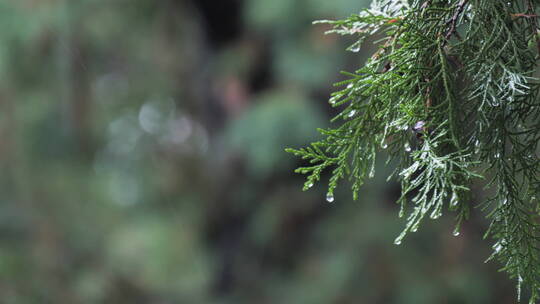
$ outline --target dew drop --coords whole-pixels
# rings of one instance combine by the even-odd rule
[[[521,286],[523,282],[523,279],[521,275],[518,275],[518,279],[517,294],[518,302],[520,301],[521,297]]]
[[[355,46],[349,50],[353,51],[351,52],[358,53],[360,50],[360,46]]]
[[[308,189],[312,187],[313,187],[314,184],[311,182],[307,184],[306,185],[307,190]]]
[[[354,83],[350,83],[347,87],[347,89],[349,89],[353,88],[354,85],[352,84]]]
[[[402,239],[396,239],[394,242],[395,245],[400,245],[402,241],[400,240]]]
[[[326,196],[326,198],[327,202],[332,203],[334,201],[334,197],[333,193],[329,192],[328,192]]]
[[[458,205],[459,201],[457,196],[455,192],[452,195],[450,202],[451,207],[454,207]]]
[[[356,110],[352,110],[351,112],[350,110],[348,117],[352,117],[356,114]]]
[[[329,103],[332,105],[334,105],[337,101],[338,98],[337,97],[333,97],[329,99]]]
[[[405,124],[401,126],[401,129],[404,131],[408,130],[408,125]]]
[[[370,177],[368,178],[373,178],[375,175],[375,167],[371,167],[370,171],[368,176]]]
[[[388,144],[384,142],[381,144],[382,149],[387,149],[388,148]]]
[[[456,237],[460,235],[460,232],[458,230],[454,230],[453,232],[453,236],[457,236]]]
[[[493,247],[493,248],[495,252],[495,253],[499,253],[502,249],[502,246],[500,242],[497,242]]]
[[[426,123],[424,122],[426,121],[419,121],[414,125],[413,130],[417,132],[421,132],[423,129]]]
[[[412,150],[410,145],[407,141],[404,146],[405,151],[407,152],[411,152],[411,150]]]
[[[418,230],[418,226],[415,226],[411,228],[411,232],[417,232]]]

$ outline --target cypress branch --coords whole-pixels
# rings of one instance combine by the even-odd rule
[[[439,218],[445,209],[458,213],[455,235],[459,234],[459,225],[469,215],[469,204],[466,199],[472,180],[486,177],[495,194],[481,205],[492,223],[484,236],[494,240],[492,259],[498,260],[509,275],[518,281],[518,298],[524,285],[530,290],[530,304],[540,299],[540,232],[539,225],[540,167],[539,156],[540,124],[540,82],[535,75],[540,49],[537,2],[530,0],[503,1],[485,0],[374,0],[370,8],[343,20],[318,22],[332,25],[331,33],[355,37],[355,41],[347,50],[357,52],[368,36],[376,39],[377,49],[364,66],[353,72],[343,73],[348,79],[337,84],[338,90],[332,94],[329,104],[342,110],[334,119],[336,127],[320,131],[324,138],[306,148],[286,150],[309,161],[310,165],[295,170],[308,176],[303,190],[311,188],[325,170],[331,171],[327,199],[333,201],[333,193],[341,180],[347,178],[351,181],[353,198],[357,199],[362,183],[374,174],[376,154],[382,150],[387,151],[390,160],[397,160],[396,174],[391,175],[400,181],[402,188],[400,216],[407,216],[407,225],[394,242],[399,245],[409,232],[418,230],[424,217]]]

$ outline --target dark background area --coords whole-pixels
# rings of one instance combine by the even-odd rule
[[[398,216],[399,184],[385,181],[393,169],[382,154],[375,178],[364,187],[359,201],[353,201],[345,184],[338,190],[334,204],[326,203],[324,183],[302,193],[303,178],[292,171],[303,162],[284,152],[284,147],[300,147],[319,137],[315,128],[327,126],[334,110],[326,104],[340,70],[355,70],[373,50],[370,41],[362,53],[345,53],[349,39],[322,35],[328,27],[310,24],[313,20],[345,17],[368,5],[368,0],[183,0],[0,0],[0,303],[150,303],[155,304],[184,303],[516,303],[515,282],[508,280],[495,263],[482,263],[491,254],[491,243],[481,238],[488,224],[477,207],[457,238],[452,235],[454,214],[448,212],[441,220],[428,221],[399,247],[392,244],[404,223]]]

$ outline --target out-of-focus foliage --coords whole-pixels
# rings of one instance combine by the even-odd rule
[[[321,34],[329,28],[311,25],[312,20],[342,17],[367,5],[367,1],[346,0],[332,1],[98,0],[0,1],[0,275],[0,298],[2,303],[358,303],[507,303],[513,301],[513,288],[502,275],[495,277],[493,266],[480,264],[489,251],[479,239],[486,223],[473,219],[456,239],[440,225],[427,225],[424,231],[411,236],[407,247],[394,247],[391,242],[403,224],[395,220],[396,185],[384,183],[385,167],[380,163],[377,177],[366,185],[358,203],[337,191],[335,205],[324,202],[324,190],[315,186],[311,194],[297,191],[302,179],[289,173],[298,164],[282,151],[283,147],[304,145],[316,135],[314,128],[324,126],[326,102],[332,89],[326,85],[338,79],[338,72],[365,59],[365,54],[343,57],[345,43]]]
[[[245,113],[242,117],[231,123],[225,139],[233,149],[244,151],[248,167],[252,178],[265,177],[277,172],[284,172],[280,168],[289,168],[295,163],[291,163],[291,158],[284,154],[280,145],[287,143],[307,142],[311,138],[315,138],[314,129],[325,124],[322,114],[313,107],[298,94],[282,94],[270,92],[254,100],[255,105]],[[304,115],[302,119],[298,119],[300,113]],[[311,133],[311,136],[303,137]]]

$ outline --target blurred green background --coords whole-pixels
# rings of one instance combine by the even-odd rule
[[[292,172],[302,162],[282,151],[288,146],[299,147],[318,137],[316,127],[325,127],[334,111],[326,104],[334,82],[341,79],[338,71],[357,68],[369,53],[369,47],[359,54],[345,53],[349,39],[323,35],[327,27],[310,25],[313,20],[344,17],[368,5],[366,0],[1,0],[0,13],[0,303],[121,303],[296,303],[515,303],[515,282],[508,280],[495,263],[482,263],[490,255],[490,243],[481,239],[487,224],[477,208],[458,237],[452,236],[453,215],[427,223],[400,246],[392,245],[403,226],[394,203],[400,192],[398,184],[384,181],[393,168],[384,166],[383,156],[375,178],[364,187],[359,202],[352,201],[350,193],[342,186],[333,204],[326,203],[324,184],[302,193],[303,178]]]

